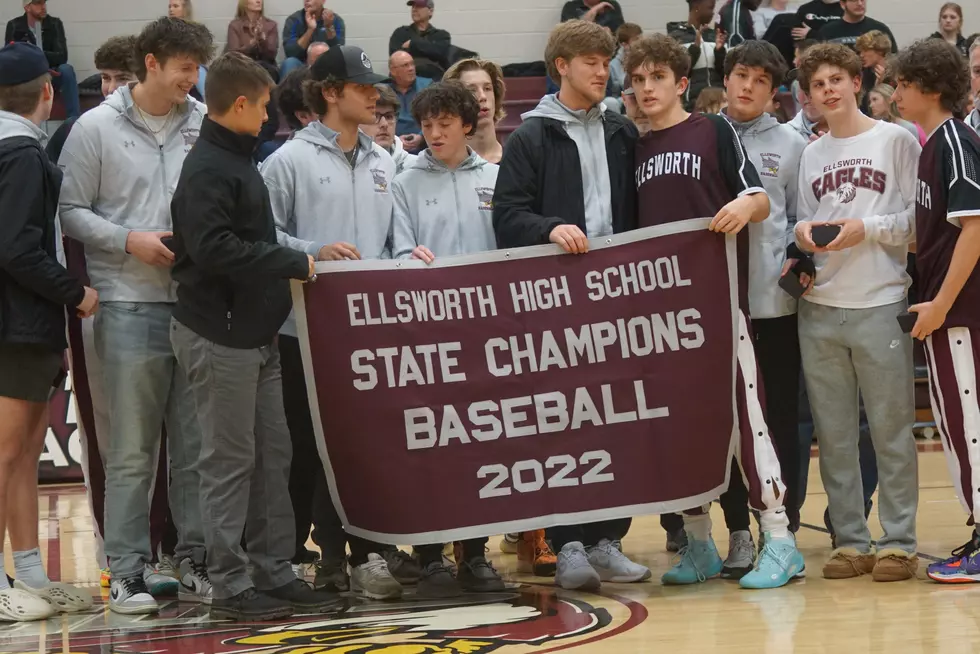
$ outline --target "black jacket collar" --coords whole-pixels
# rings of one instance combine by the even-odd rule
[[[256,136],[239,134],[231,131],[205,116],[203,120],[199,137],[221,148],[246,157],[250,157],[254,151],[258,140]]]

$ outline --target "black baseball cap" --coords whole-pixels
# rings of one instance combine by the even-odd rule
[[[324,81],[328,76],[340,81],[361,84],[375,84],[384,81],[385,77],[374,72],[371,61],[367,54],[359,47],[342,45],[332,47],[318,58],[316,60],[311,68],[311,78],[315,81]]]
[[[45,54],[41,49],[31,43],[21,42],[14,42],[0,49],[0,86],[16,86],[36,79],[49,72],[50,67]]]
[[[408,0],[407,5],[408,6],[426,7],[431,9],[434,8],[434,0]]]

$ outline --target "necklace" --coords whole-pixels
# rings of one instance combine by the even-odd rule
[[[146,118],[146,115],[142,109],[137,105],[136,106],[137,110],[142,122],[147,129],[154,137],[158,136],[163,132],[164,132],[169,125],[173,114],[173,105],[166,115],[166,119],[162,126],[158,131],[151,128]]]

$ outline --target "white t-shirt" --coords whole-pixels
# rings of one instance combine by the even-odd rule
[[[813,303],[843,308],[867,308],[896,303],[905,297],[910,280],[906,272],[908,244],[914,241],[914,215],[918,162],[921,149],[916,138],[901,126],[878,121],[869,131],[843,140],[827,134],[806,147],[801,158],[798,200],[798,221],[826,222],[838,219],[857,218],[864,220],[866,235],[864,242],[846,250],[815,255],[816,275],[814,288],[803,298]]]
[[[137,112],[147,128],[152,132],[159,145],[162,146],[166,140],[169,124],[172,119],[174,111],[173,106],[168,113],[162,116],[154,116],[137,107]]]

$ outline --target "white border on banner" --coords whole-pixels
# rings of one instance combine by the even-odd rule
[[[673,513],[705,505],[718,498],[729,486],[731,465],[726,466],[724,483],[706,493],[673,501],[631,505],[570,513],[555,513],[544,516],[444,530],[406,534],[392,534],[366,530],[350,524],[340,498],[324,435],[316,384],[312,373],[312,360],[303,289],[304,282],[292,280],[291,290],[310,409],[319,453],[324,467],[331,499],[347,533],[385,544],[418,545],[448,542],[505,533],[512,533],[570,524],[578,524],[650,514]],[[316,275],[381,270],[443,268],[565,254],[556,244],[497,250],[477,254],[438,258],[430,265],[415,259],[392,260],[388,259],[316,263]],[[729,277],[732,347],[731,385],[732,389],[731,403],[733,422],[728,461],[734,456],[738,448],[739,422],[736,396],[739,307],[738,302],[736,237],[730,234],[726,238],[726,258]],[[664,224],[588,241],[592,251],[670,235],[706,230],[712,218],[698,218]]]

